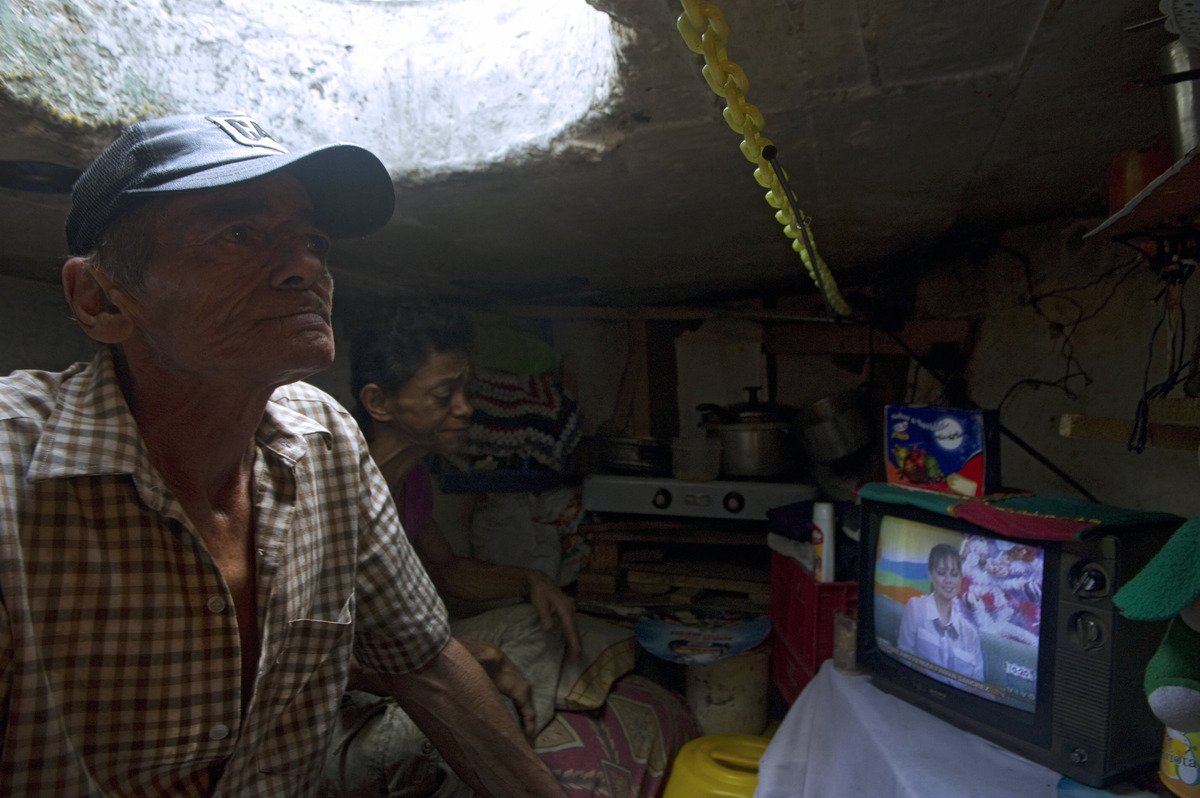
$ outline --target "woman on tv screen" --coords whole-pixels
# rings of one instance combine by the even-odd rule
[[[958,551],[948,544],[940,543],[931,547],[928,558],[928,572],[931,585],[931,593],[913,597],[905,604],[897,642],[899,648],[933,665],[939,666],[957,674],[981,681],[984,677],[983,655],[978,630],[968,618],[966,609],[960,596],[963,582],[962,560]]]

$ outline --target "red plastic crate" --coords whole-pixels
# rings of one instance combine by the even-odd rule
[[[772,551],[770,574],[770,613],[774,636],[771,668],[773,681],[783,697],[790,703],[815,674],[823,661],[830,658],[833,652],[833,618],[836,611],[855,613],[857,606],[858,584],[852,581],[817,582],[809,570],[791,557]]]
[[[772,682],[789,705],[794,702],[799,693],[815,674],[803,665],[798,655],[792,651],[785,641],[777,637],[771,646],[770,663]]]

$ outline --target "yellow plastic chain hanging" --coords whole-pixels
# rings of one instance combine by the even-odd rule
[[[748,81],[743,70],[728,58],[725,47],[730,30],[720,10],[713,5],[692,0],[680,0],[684,11],[677,20],[677,28],[689,49],[704,57],[703,76],[714,93],[726,100],[723,116],[730,128],[744,136],[739,148],[744,157],[756,166],[753,175],[758,184],[767,189],[765,201],[776,210],[775,216],[826,302],[833,312],[843,317],[852,313],[838,289],[832,275],[812,242],[811,227],[806,216],[797,221],[795,210],[776,171],[780,167],[765,156],[763,151],[774,152],[771,141],[760,134],[766,122],[760,110],[745,100]]]

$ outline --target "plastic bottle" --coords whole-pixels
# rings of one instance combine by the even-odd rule
[[[829,502],[815,502],[813,506],[812,521],[812,535],[814,562],[813,574],[818,582],[831,582],[835,580],[834,566],[836,561],[834,547],[836,535],[833,504]]]

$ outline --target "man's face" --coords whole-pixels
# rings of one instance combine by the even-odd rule
[[[253,385],[281,385],[329,366],[335,353],[330,317],[333,282],[327,268],[328,237],[313,223],[311,201],[299,182],[288,174],[276,174],[249,183],[183,195],[166,202],[154,225],[152,254],[143,289],[131,294],[132,306],[126,310],[136,327],[126,346],[143,348],[160,367],[183,376],[215,377]]]

